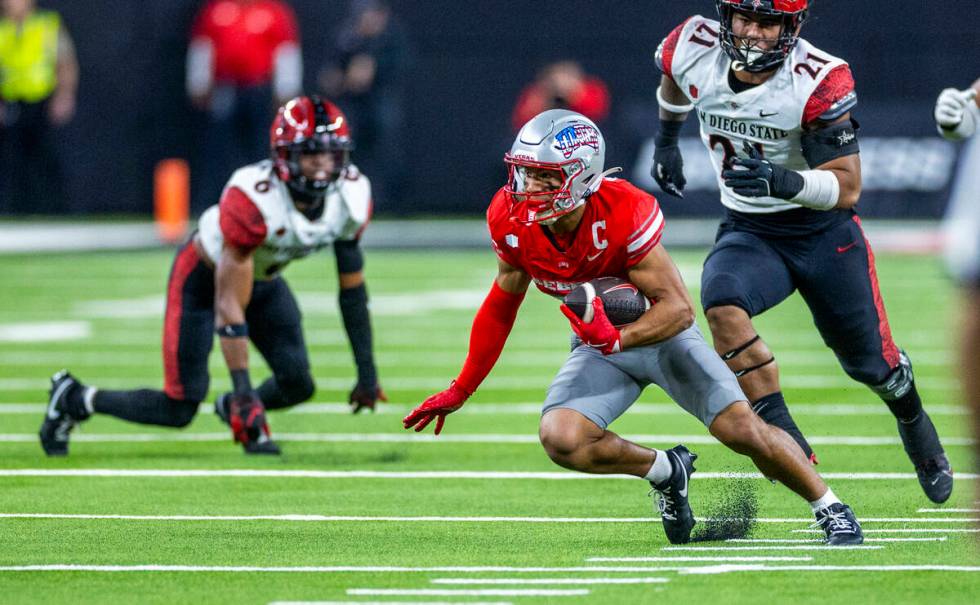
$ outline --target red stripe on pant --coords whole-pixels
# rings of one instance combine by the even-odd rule
[[[188,244],[180,251],[175,259],[168,286],[163,338],[163,357],[165,378],[164,383],[164,392],[170,398],[180,400],[184,399],[184,386],[180,379],[179,366],[179,346],[180,326],[183,308],[182,300],[184,287],[188,277],[201,261],[193,245]]]
[[[876,273],[874,253],[862,226],[859,216],[854,215],[853,219],[858,226],[865,241],[868,259],[868,267],[869,277],[873,292],[874,302],[879,319],[879,332],[882,343],[882,355],[889,367],[893,369],[898,366],[900,354],[899,350],[893,341],[887,316],[880,290]]]

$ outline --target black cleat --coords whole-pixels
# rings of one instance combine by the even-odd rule
[[[864,539],[861,528],[852,510],[845,504],[838,502],[816,512],[816,521],[815,525],[824,530],[827,544],[836,546],[859,545],[863,543]]]
[[[941,454],[915,463],[915,468],[919,483],[928,498],[934,503],[941,504],[948,500],[953,490],[953,473],[949,462],[945,454]]]
[[[654,491],[659,493],[658,506],[665,532],[670,544],[682,544],[690,541],[691,532],[696,522],[689,503],[688,492],[690,476],[696,471],[692,463],[697,459],[697,455],[692,453],[682,444],[665,451],[672,466],[672,472],[670,478],[659,484],[650,483]]]
[[[246,454],[260,454],[277,455],[281,454],[281,449],[271,438],[269,429],[265,417],[265,408],[258,399],[246,399],[240,402],[233,401],[231,392],[219,395],[214,405],[215,413],[221,421],[232,429],[234,440],[242,445]]]
[[[937,432],[928,414],[924,410],[911,422],[898,421],[898,431],[903,443],[904,448],[915,468],[920,485],[927,496],[931,501],[938,504],[946,502],[950,497],[953,487],[953,479],[952,470],[939,439]]]
[[[77,389],[85,388],[66,370],[62,370],[51,377],[51,386],[49,392],[49,401],[44,420],[39,431],[40,442],[43,449],[48,456],[64,456],[68,454],[69,434],[76,424],[89,416],[82,410],[75,410],[73,415],[68,402],[69,395]]]

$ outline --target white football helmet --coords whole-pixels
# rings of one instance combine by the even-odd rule
[[[515,220],[521,222],[550,224],[584,204],[589,195],[598,190],[605,175],[621,169],[615,168],[604,172],[605,144],[602,134],[593,122],[581,114],[566,109],[553,109],[538,114],[521,128],[509,152],[503,158],[509,169],[509,178],[504,190],[512,196],[512,211]],[[563,183],[558,189],[542,192],[526,193],[526,172],[529,167],[559,171],[563,176]]]

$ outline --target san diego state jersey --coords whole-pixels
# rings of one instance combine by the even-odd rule
[[[580,283],[599,277],[612,276],[628,279],[627,271],[645,257],[660,241],[664,225],[664,218],[654,197],[624,180],[606,178],[599,189],[587,199],[580,224],[571,238],[556,237],[546,232],[547,227],[537,223],[527,224],[511,220],[511,197],[502,189],[494,196],[487,213],[492,245],[499,258],[508,264],[527,273],[542,292],[561,298]],[[561,250],[556,243],[563,244]]]
[[[225,241],[237,247],[253,250],[254,274],[256,279],[270,279],[291,261],[303,257],[328,246],[336,240],[351,240],[358,237],[369,221],[372,207],[370,181],[353,166],[349,167],[347,177],[343,177],[327,192],[323,213],[312,221],[296,209],[286,185],[273,175],[272,162],[267,160],[241,168],[234,173],[223,191],[220,202],[206,210],[201,216],[198,228],[205,251],[212,260],[218,261]]]
[[[784,64],[764,83],[738,93],[734,92],[729,83],[730,58],[721,47],[719,39],[720,24],[716,21],[695,15],[675,29],[661,44],[657,52],[657,63],[663,73],[674,81],[694,106],[699,117],[701,138],[712,156],[723,204],[733,210],[749,213],[768,213],[800,208],[797,204],[771,197],[753,198],[738,195],[724,185],[720,174],[736,156],[747,157],[742,145],[747,143],[762,151],[763,155],[774,163],[793,170],[805,170],[809,168],[802,153],[801,136],[804,127],[816,121],[834,121],[856,106],[857,98],[850,69],[844,61],[817,49],[801,38]]]

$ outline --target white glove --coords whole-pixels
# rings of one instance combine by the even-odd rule
[[[978,91],[972,88],[961,91],[951,88],[946,88],[938,97],[934,113],[934,117],[941,135],[949,139],[956,140],[967,138],[973,135],[976,129],[976,106],[973,101]]]

